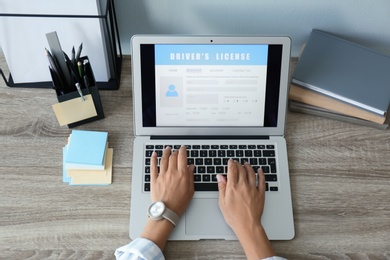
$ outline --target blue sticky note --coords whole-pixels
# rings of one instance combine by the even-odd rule
[[[65,160],[65,165],[66,169],[89,169],[104,170],[107,146],[108,132],[92,131],[76,130],[72,130],[71,136],[69,141],[67,154]]]
[[[63,182],[64,182],[70,183],[71,181],[71,177],[70,179],[67,175],[67,171],[65,165],[65,160],[67,153],[67,146],[64,146],[63,149]]]

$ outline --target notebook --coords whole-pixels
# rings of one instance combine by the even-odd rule
[[[129,235],[133,239],[139,237],[147,221],[147,210],[151,203],[150,194],[149,157],[154,150],[160,153],[167,144],[174,149],[186,144],[190,163],[196,164],[195,183],[195,194],[188,208],[171,234],[169,240],[189,240],[214,239],[237,240],[236,236],[225,222],[218,206],[218,191],[214,189],[217,185],[215,178],[217,171],[226,174],[225,162],[231,157],[242,162],[246,160],[254,162],[267,171],[268,189],[265,196],[265,208],[261,221],[270,240],[291,240],[294,236],[294,225],[286,144],[284,136],[287,101],[291,39],[284,36],[194,36],[172,35],[134,35],[131,40],[134,117],[134,142]],[[202,167],[198,162],[208,163]]]

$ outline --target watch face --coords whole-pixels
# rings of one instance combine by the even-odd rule
[[[151,217],[158,217],[162,216],[163,212],[164,214],[165,209],[165,205],[161,202],[157,202],[153,204],[152,204],[149,210],[149,213]]]

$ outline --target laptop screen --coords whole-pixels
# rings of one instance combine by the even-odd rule
[[[134,132],[136,136],[141,136],[179,138],[183,137],[196,138],[210,137],[227,138],[243,137],[254,138],[284,135],[287,103],[291,42],[290,38],[285,36],[223,36],[189,35],[134,35],[131,40],[131,49],[133,96],[134,106]]]
[[[279,44],[140,44],[141,83],[142,109],[142,127],[262,127],[277,127],[280,90],[281,66],[283,46]]]

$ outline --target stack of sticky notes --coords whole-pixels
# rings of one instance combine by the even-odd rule
[[[69,185],[107,185],[112,183],[112,171],[113,149],[108,147],[108,132],[76,130],[72,130],[68,140],[68,144],[63,149],[63,181],[69,183]]]

